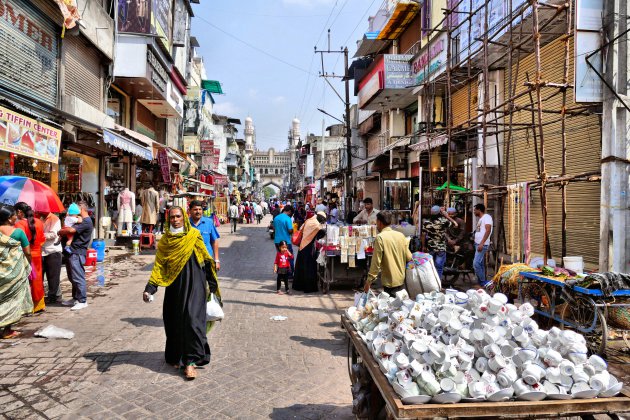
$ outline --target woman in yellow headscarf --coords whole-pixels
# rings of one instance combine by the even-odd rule
[[[196,367],[208,364],[210,360],[210,351],[206,335],[210,326],[206,321],[206,303],[211,292],[220,297],[214,261],[207,251],[200,232],[191,227],[189,219],[181,207],[171,207],[165,227],[165,232],[158,244],[156,259],[150,278],[143,294],[144,301],[149,302],[159,286],[166,288],[163,306],[163,316],[166,338],[165,361],[177,368],[184,367],[184,373],[187,379],[194,379],[196,375]]]

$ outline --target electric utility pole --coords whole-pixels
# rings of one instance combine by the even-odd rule
[[[345,184],[346,200],[345,207],[346,215],[351,211],[352,199],[354,188],[352,181],[352,146],[351,142],[350,107],[349,62],[347,47],[342,47],[338,50],[331,50],[330,45],[330,28],[328,31],[328,46],[327,50],[318,50],[315,45],[314,52],[320,54],[321,60],[321,70],[319,74],[328,84],[339,98],[345,104],[345,117],[344,119],[346,135],[346,165]],[[334,73],[326,73],[324,66],[324,54],[344,54],[344,76],[335,75]],[[345,101],[334,87],[328,80],[328,78],[339,78],[345,81]],[[322,173],[322,177],[325,175]]]

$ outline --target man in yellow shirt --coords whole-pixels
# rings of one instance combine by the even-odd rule
[[[369,291],[371,285],[380,272],[381,274],[381,281],[385,292],[391,295],[404,288],[405,275],[406,271],[406,263],[412,259],[412,255],[409,249],[407,241],[404,235],[391,229],[392,217],[389,212],[379,212],[376,216],[376,225],[379,232],[374,242],[374,249],[370,268],[367,280],[364,287],[365,292]]]

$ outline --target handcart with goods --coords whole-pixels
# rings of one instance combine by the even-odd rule
[[[630,322],[627,315],[630,310],[630,289],[620,289],[605,294],[602,290],[580,287],[574,282],[568,281],[562,277],[550,277],[538,272],[525,271],[519,272],[518,291],[518,301],[529,301],[533,304],[538,315],[551,321],[558,323],[561,328],[570,328],[584,335],[587,340],[589,350],[604,356],[613,337],[619,337],[624,340],[626,347],[630,348],[628,337],[630,330]]]
[[[353,287],[359,287],[367,276],[372,255],[374,238],[377,234],[375,226],[363,225],[351,225],[347,226],[327,225],[326,234],[319,249],[320,251],[318,276],[320,289],[327,294],[332,284],[345,283]]]
[[[381,418],[384,412],[388,419],[471,418],[533,418],[581,416],[586,419],[598,414],[606,414],[613,419],[619,419],[622,413],[630,411],[630,394],[624,391],[616,397],[583,399],[528,401],[474,402],[447,404],[424,403],[420,404],[405,404],[395,391],[375,360],[350,319],[344,314],[341,318],[341,324],[348,337],[348,368],[353,387],[361,381],[367,380],[370,391],[368,399],[368,411],[359,418]]]

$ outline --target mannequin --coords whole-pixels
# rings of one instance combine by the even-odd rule
[[[152,233],[154,226],[158,223],[159,200],[159,193],[151,185],[149,188],[143,190],[140,197],[143,210],[141,220],[140,220],[143,226],[143,231],[146,232]]]
[[[119,193],[117,201],[118,211],[118,234],[122,235],[123,225],[124,223],[124,229],[131,235],[132,229],[133,219],[133,215],[135,208],[135,194],[129,190],[126,186],[123,191]]]

